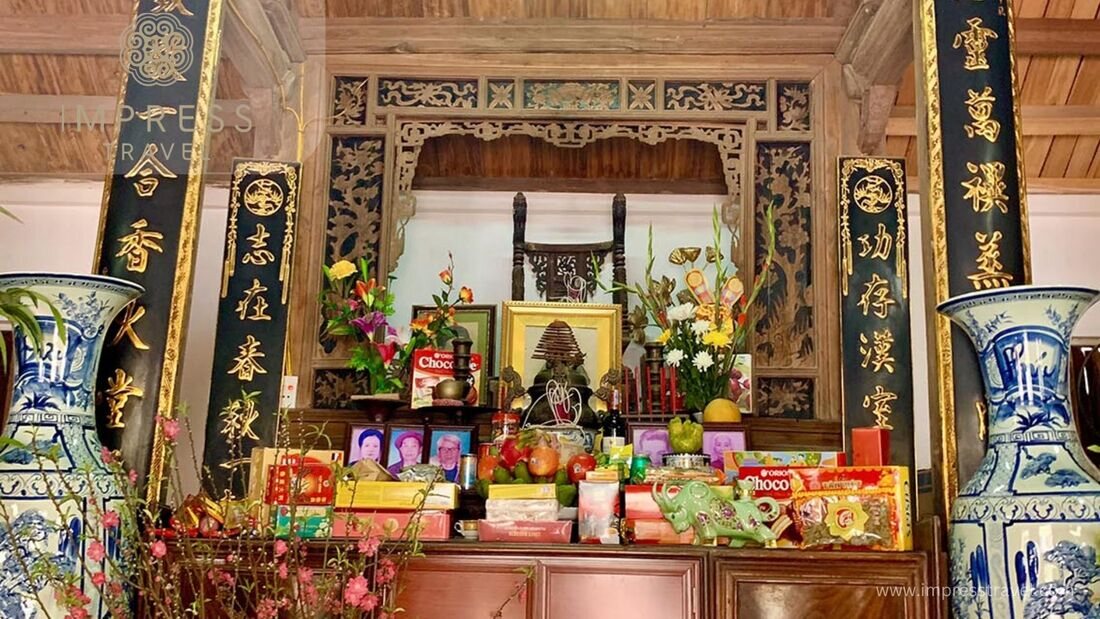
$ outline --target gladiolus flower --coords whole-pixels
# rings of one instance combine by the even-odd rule
[[[119,526],[120,520],[118,513],[112,510],[110,510],[103,513],[102,520],[102,525],[107,528],[114,528]]]
[[[329,267],[329,275],[332,280],[341,280],[346,278],[356,272],[358,270],[353,263],[347,260],[341,260]]]
[[[472,289],[468,287],[464,286],[460,289],[459,296],[460,300],[464,303],[467,304],[473,303],[474,299],[474,294]]]
[[[167,553],[167,547],[165,543],[161,540],[155,540],[151,545],[150,549],[152,556],[156,558],[160,558],[164,557]]]
[[[443,284],[448,286],[453,283],[453,270],[449,267],[439,272],[439,277]]]
[[[668,329],[664,329],[657,339],[657,343],[663,344],[667,343],[667,342],[671,336],[671,331]]]
[[[396,343],[392,342],[380,344],[374,344],[379,353],[384,365],[389,366],[396,355],[397,351]]]
[[[368,298],[376,288],[379,288],[375,278],[372,278],[366,282],[360,280],[356,282],[355,293],[359,298],[365,302],[369,303]]]
[[[105,557],[105,549],[103,545],[100,541],[97,540],[90,543],[86,551],[87,558],[96,562],[102,561]]]

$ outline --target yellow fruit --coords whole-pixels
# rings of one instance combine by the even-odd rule
[[[737,423],[741,421],[741,412],[736,403],[728,399],[720,398],[709,402],[703,412],[703,423]]]

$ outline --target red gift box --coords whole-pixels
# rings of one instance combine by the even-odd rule
[[[890,447],[889,438],[890,431],[886,428],[876,427],[864,427],[860,428],[853,428],[851,432],[853,460],[853,466],[885,466],[889,464]]]
[[[625,485],[625,518],[641,520],[658,520],[665,519],[651,493],[652,485]],[[732,500],[733,496],[733,486],[711,486],[712,491],[725,498]],[[670,484],[664,486],[670,497],[675,497],[681,486]]]
[[[693,529],[689,528],[682,533],[677,533],[669,522],[663,519],[639,519],[627,518],[624,527],[627,532],[627,537],[632,543],[641,544],[693,544],[695,537]]]
[[[406,529],[415,513],[410,511],[355,510],[337,512],[334,517],[332,536],[354,538],[378,536],[388,540],[399,540],[404,537]],[[418,538],[422,541],[444,541],[450,538],[453,524],[452,513],[448,511],[421,511],[419,519],[421,530]]]
[[[264,500],[266,504],[332,505],[334,501],[333,471],[329,463],[309,457],[302,458],[294,456],[285,458],[282,464],[271,465],[268,469],[268,482]]]
[[[568,544],[571,540],[573,524],[572,520],[552,521],[504,521],[492,522],[484,520],[478,521],[479,541],[542,543],[551,543]]]

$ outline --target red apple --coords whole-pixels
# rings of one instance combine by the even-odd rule
[[[590,454],[584,453],[573,456],[569,461],[566,468],[571,482],[576,483],[585,479],[587,472],[595,469],[597,465],[595,457]]]

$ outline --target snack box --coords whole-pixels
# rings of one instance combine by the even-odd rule
[[[578,495],[578,534],[581,543],[610,544],[619,544],[621,539],[620,531],[621,525],[619,517],[619,482],[599,482],[584,480],[579,482]]]
[[[332,530],[333,518],[333,508],[329,506],[294,506],[280,505],[274,507],[274,537],[289,537],[292,533],[302,539],[329,537]]]
[[[438,350],[425,348],[416,350],[413,354],[412,382],[410,407],[414,409],[433,405],[433,391],[435,386],[443,380],[452,378],[454,374],[454,356],[453,351]],[[474,380],[474,389],[481,394],[480,373],[482,359],[480,353],[472,353],[470,360],[470,370]]]
[[[327,464],[330,468],[334,465],[342,465],[344,461],[344,452],[340,450],[309,450],[303,454],[300,450],[295,450],[283,448],[255,448],[251,451],[248,484],[248,498],[260,501],[264,500],[268,485],[268,475],[271,466],[300,463],[303,459]]]
[[[268,482],[264,498],[265,503],[283,505],[293,504],[300,505],[332,505],[334,500],[334,471],[330,464],[307,456],[301,459],[297,454],[283,460],[284,464],[271,465],[268,470]],[[291,488],[296,490],[293,494]]]
[[[488,489],[488,500],[495,500],[520,499],[524,500],[543,499],[556,499],[556,489],[554,484],[489,484]]]
[[[536,521],[557,520],[560,505],[556,499],[490,499],[486,500],[485,508],[486,512],[486,520],[493,521]]]
[[[744,466],[774,466],[797,467],[832,467],[845,466],[845,452],[782,451],[728,451],[723,456],[724,469],[726,476],[726,483],[733,484],[739,477],[738,470]]]
[[[478,524],[478,540],[483,541],[568,544],[571,540],[573,524],[572,520],[552,521],[507,521],[495,522],[480,520]]]
[[[791,510],[805,548],[839,547],[845,549],[865,549],[903,551],[912,549],[912,509],[909,500],[909,472],[907,467],[896,466],[790,469],[792,491]]]
[[[625,517],[629,519],[642,520],[663,520],[664,517],[651,493],[652,485],[625,485]],[[712,491],[726,499],[732,500],[734,495],[734,486],[711,486]],[[670,497],[675,497],[680,490],[681,486],[674,483],[670,483],[665,486]]]
[[[780,516],[768,525],[776,535],[778,547],[799,547],[800,541],[797,530],[794,526],[789,509],[793,493],[791,482],[791,475],[793,471],[806,469],[793,468],[785,466],[742,466],[740,470],[740,482],[751,484],[753,498],[769,497],[777,501],[780,507]]]
[[[357,538],[371,536],[379,536],[387,540],[399,540],[404,537],[406,528],[417,512],[409,511],[357,510],[335,512],[332,533],[333,537]],[[425,511],[419,512],[419,521],[420,531],[418,539],[422,541],[445,541],[451,537],[453,522],[452,513],[447,511]]]
[[[380,509],[415,510],[421,506],[427,510],[452,510],[458,507],[459,486],[455,483],[439,482],[434,483],[422,482],[356,481],[339,481],[336,486],[335,507],[346,509]]]
[[[628,541],[637,544],[693,544],[695,537],[693,529],[689,528],[682,533],[677,533],[669,522],[663,519],[636,519],[627,517],[624,522],[624,534]]]

